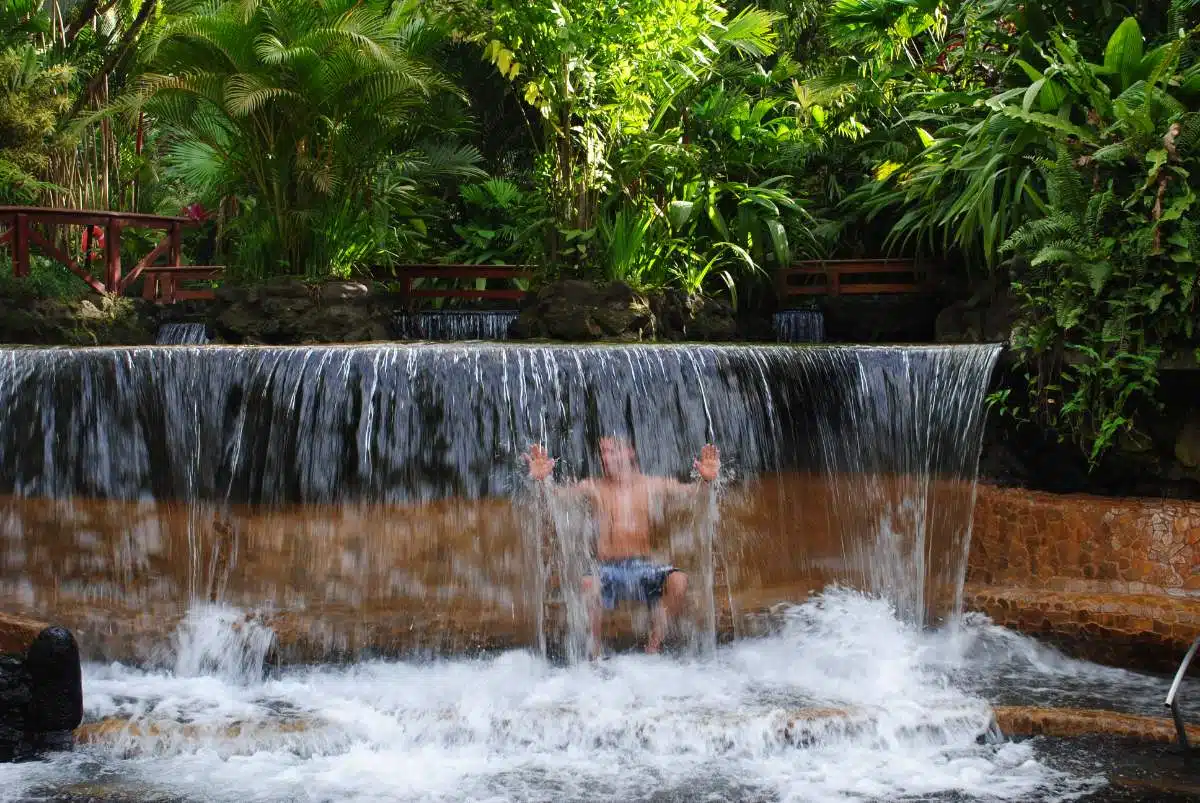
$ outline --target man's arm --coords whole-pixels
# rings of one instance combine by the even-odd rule
[[[530,477],[536,482],[543,482],[548,492],[558,497],[571,497],[584,495],[590,492],[591,485],[589,481],[576,482],[567,484],[557,484],[552,481],[551,476],[557,462],[556,458],[551,458],[542,444],[534,444],[523,457],[527,464]]]
[[[699,475],[699,482],[684,483],[669,477],[656,477],[651,480],[651,490],[663,496],[672,501],[685,501],[695,494],[699,488],[716,480],[719,475],[720,467],[720,460],[719,451],[713,444],[708,444],[703,447],[700,457],[693,464]]]

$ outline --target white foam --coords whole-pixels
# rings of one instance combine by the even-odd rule
[[[1002,800],[1056,799],[1096,787],[1096,779],[1070,777],[1039,762],[1034,744],[989,743],[990,707],[983,697],[961,689],[954,676],[967,660],[951,658],[951,643],[970,643],[904,625],[879,601],[837,589],[789,611],[781,634],[724,648],[707,660],[625,655],[597,664],[552,666],[524,652],[422,663],[376,661],[347,666],[293,669],[263,681],[245,675],[139,670],[117,665],[86,667],[85,692],[88,719],[128,716],[140,730],[115,743],[88,746],[47,764],[0,767],[0,800],[15,800],[40,788],[115,778],[150,799],[156,795],[201,801],[345,800],[647,800],[824,800],[835,799],[892,800],[948,793]],[[214,639],[206,623],[244,621],[225,608],[198,607],[181,633],[206,633],[205,644],[224,643],[232,656],[246,654],[235,638]],[[808,719],[801,739],[784,738],[794,711],[817,706],[850,709],[850,716]],[[195,647],[182,634],[177,644],[182,654]],[[208,667],[226,666],[209,651]]]

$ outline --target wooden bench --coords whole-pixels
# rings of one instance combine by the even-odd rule
[[[907,259],[861,259],[857,260],[818,260],[801,262],[777,272],[777,291],[780,299],[798,296],[825,295],[831,296],[854,295],[926,293],[933,289],[930,268]]]
[[[224,266],[155,266],[143,268],[142,273],[144,280],[142,295],[144,299],[161,304],[169,304],[190,300],[211,300],[215,298],[215,292],[210,283],[221,280],[224,272]],[[204,282],[209,284],[199,287],[188,287],[184,283]]]
[[[501,280],[512,282],[531,279],[532,273],[526,266],[447,264],[411,264],[397,266],[393,268],[378,268],[372,271],[373,278],[382,282],[398,282],[404,305],[411,309],[419,300],[456,298],[480,300],[503,300],[519,302],[528,292],[517,287],[495,288],[432,287],[424,285],[414,287],[414,283],[420,280],[444,279],[451,280]]]

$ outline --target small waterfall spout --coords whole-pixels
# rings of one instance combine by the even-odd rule
[[[182,323],[166,323],[161,325],[158,331],[156,341],[157,345],[202,345],[210,342],[209,332],[206,323],[184,322]]]
[[[397,316],[396,325],[400,339],[431,341],[507,340],[509,327],[518,319],[517,310],[489,310],[485,311],[432,311],[401,313]]]
[[[776,312],[773,319],[777,342],[786,343],[802,343],[806,342],[819,343],[824,341],[824,321],[823,312],[818,309],[791,309]]]
[[[195,677],[214,675],[233,682],[249,682],[261,679],[266,658],[274,642],[274,632],[255,617],[235,608],[220,605],[197,603],[190,608],[173,636],[174,672],[178,677]]]

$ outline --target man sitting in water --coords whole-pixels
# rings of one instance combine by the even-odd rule
[[[595,557],[599,563],[598,576],[582,578],[582,590],[587,595],[593,654],[599,651],[601,640],[601,608],[612,609],[619,600],[646,602],[651,608],[651,631],[646,648],[646,653],[656,653],[660,650],[668,618],[676,619],[684,608],[688,576],[672,566],[653,563],[650,558],[651,505],[695,487],[669,478],[648,476],[640,472],[634,450],[629,442],[621,438],[607,437],[599,441],[601,461],[605,476],[597,480],[586,480],[560,490],[581,495],[589,501],[597,518],[598,534]],[[539,482],[549,478],[556,462],[541,445],[534,445],[525,456],[531,478]],[[712,482],[717,478],[720,467],[719,451],[708,443],[694,465],[703,481]]]

